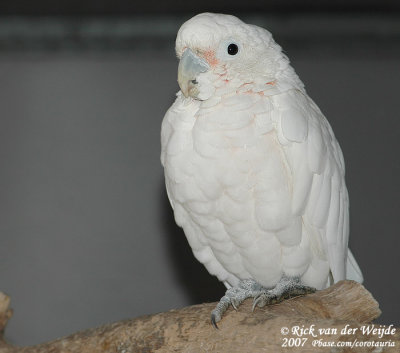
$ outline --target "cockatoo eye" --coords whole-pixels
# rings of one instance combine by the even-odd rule
[[[237,54],[239,50],[238,46],[234,43],[230,43],[227,48],[227,52],[228,54],[233,56]]]
[[[230,61],[235,60],[240,56],[242,48],[242,46],[239,42],[232,38],[227,38],[225,39],[220,42],[216,51],[216,58],[222,61]]]

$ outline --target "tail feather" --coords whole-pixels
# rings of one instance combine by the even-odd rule
[[[361,271],[353,255],[350,250],[349,248],[348,250],[347,262],[346,277],[347,279],[356,281],[360,283],[362,283],[364,279]]]

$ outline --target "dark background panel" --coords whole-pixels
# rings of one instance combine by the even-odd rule
[[[216,11],[233,13],[238,12],[260,11],[267,12],[279,12],[283,13],[294,12],[327,11],[350,11],[354,12],[367,11],[400,11],[400,3],[395,0],[340,0],[336,1],[322,0],[276,0],[262,1],[256,0],[227,2],[220,0],[203,0],[199,2],[176,0],[162,1],[154,0],[144,1],[120,0],[94,0],[90,1],[66,0],[50,1],[52,0],[20,1],[5,0],[0,3],[0,14],[7,15],[26,15],[43,16],[56,15],[79,16],[102,16],[113,15],[126,16],[145,13],[156,14],[173,14],[179,12],[191,12]]]

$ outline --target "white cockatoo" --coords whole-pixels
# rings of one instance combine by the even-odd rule
[[[327,120],[305,91],[303,84],[268,31],[257,26],[246,24],[234,16],[208,13],[202,13],[184,23],[177,34],[176,52],[179,59],[178,78],[180,90],[175,101],[164,117],[161,134],[162,146],[161,160],[164,167],[167,192],[178,225],[182,227],[195,256],[209,271],[225,284],[228,289],[211,315],[212,322],[215,326],[231,303],[235,309],[245,298],[254,297],[254,307],[276,302],[288,297],[307,293],[322,289],[339,280],[350,279],[362,282],[362,273],[348,248],[349,226],[349,203],[345,180],[345,170],[342,152]]]

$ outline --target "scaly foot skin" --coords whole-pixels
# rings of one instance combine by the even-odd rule
[[[256,306],[261,307],[266,306],[264,305],[279,303],[285,299],[316,292],[315,288],[302,285],[300,279],[296,277],[289,277],[283,276],[274,288],[270,289],[265,288],[252,279],[241,280],[238,285],[227,290],[225,294],[212,312],[211,315],[211,321],[214,327],[218,328],[217,324],[221,319],[223,315],[231,304],[236,311],[239,305],[246,299],[251,297],[254,298],[252,310],[254,310]]]
[[[244,279],[246,280],[241,280],[237,286],[229,288],[219,302],[216,307],[211,314],[211,321],[214,327],[218,329],[217,324],[221,319],[223,315],[231,304],[236,311],[239,305],[246,299],[251,297],[255,298],[263,294],[263,287],[255,281],[251,279]]]

